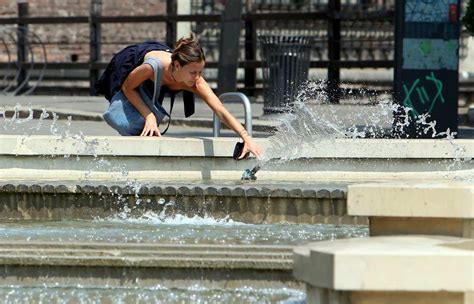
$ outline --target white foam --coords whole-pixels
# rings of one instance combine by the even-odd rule
[[[247,224],[230,219],[229,216],[222,218],[215,218],[211,216],[206,215],[202,217],[195,215],[193,217],[189,217],[185,215],[179,214],[169,215],[165,215],[164,212],[157,213],[155,212],[149,211],[138,217],[133,217],[127,216],[128,212],[122,215],[109,217],[105,219],[97,219],[100,221],[105,221],[127,223],[139,224],[164,225],[189,225],[200,226],[207,225],[211,226],[215,225],[224,226],[230,226],[247,225]]]

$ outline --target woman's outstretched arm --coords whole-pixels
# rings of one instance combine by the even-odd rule
[[[218,117],[221,121],[225,123],[228,127],[235,131],[244,141],[244,147],[242,153],[239,157],[241,160],[249,151],[253,154],[258,158],[263,158],[263,151],[261,147],[257,145],[250,135],[249,135],[245,129],[229,111],[225,107],[219,99],[214,93],[206,81],[201,77],[196,83],[196,85],[193,89],[194,93],[197,93],[208,105]]]

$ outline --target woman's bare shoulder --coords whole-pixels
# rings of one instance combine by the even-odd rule
[[[144,59],[145,60],[151,57],[160,59],[163,65],[169,65],[171,62],[171,53],[165,51],[161,51],[157,50],[155,51],[151,51],[145,54]]]

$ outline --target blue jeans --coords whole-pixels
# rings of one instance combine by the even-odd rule
[[[124,136],[133,136],[140,135],[142,132],[145,124],[145,120],[135,107],[130,103],[122,91],[119,91],[112,97],[110,105],[107,111],[103,115],[105,121],[120,134]],[[151,97],[147,95],[141,87],[137,89],[143,101],[155,116],[158,126],[165,116],[171,118],[167,111],[159,104],[154,104],[151,99]],[[161,134],[163,135],[168,128],[166,128]]]
[[[145,122],[144,118],[137,110],[128,100],[122,91],[118,91],[111,99],[109,108],[103,115],[104,120],[121,135],[125,136],[129,136],[140,135],[143,130]]]

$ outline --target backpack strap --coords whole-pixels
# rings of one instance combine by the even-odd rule
[[[167,112],[161,104],[160,99],[161,101],[160,95],[165,92],[160,92],[161,88],[161,82],[163,75],[163,64],[158,58],[150,57],[143,62],[145,63],[151,65],[154,71],[154,89],[153,96],[151,100],[152,104],[150,105],[147,104],[155,115],[159,124],[164,117],[168,116],[168,124],[164,131],[161,132],[161,135],[164,135],[167,131],[170,125],[171,121],[171,114],[174,103],[174,98],[171,99],[170,109],[170,113]],[[158,111],[158,113],[154,112]]]

